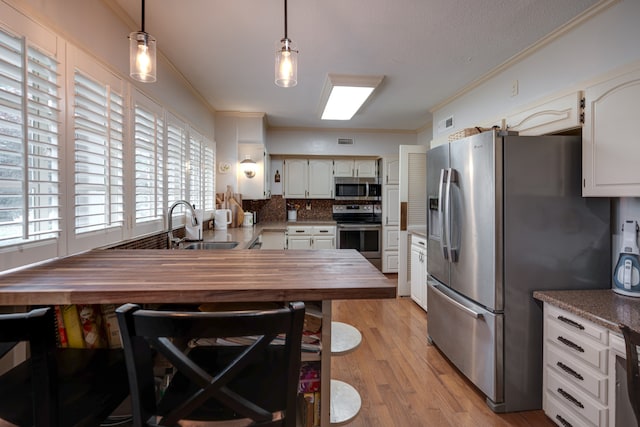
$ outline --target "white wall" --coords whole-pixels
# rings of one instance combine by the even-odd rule
[[[433,128],[429,127],[425,129],[418,132],[417,137],[417,144],[420,145],[424,145],[429,146],[432,138],[432,129]]]
[[[417,136],[414,132],[402,133],[380,132],[373,131],[369,132],[346,130],[342,131],[334,130],[327,131],[319,130],[267,130],[267,138],[266,147],[270,155],[320,155],[343,156],[380,156],[399,153],[399,145],[417,145]],[[354,145],[337,145],[338,138],[354,138]]]
[[[557,94],[584,89],[587,82],[616,68],[640,59],[640,0],[622,0],[576,27],[468,93],[433,112],[433,138],[442,137],[437,132],[437,122],[453,115],[456,128],[445,131],[447,135],[463,128],[476,126],[503,116],[508,112],[536,101]],[[518,96],[511,97],[511,85],[514,80],[518,81]]]
[[[63,38],[87,52],[123,76],[128,78],[129,70],[128,34],[132,31],[136,31],[140,28],[130,28],[101,0],[3,0],[3,1],[30,16],[37,21],[59,33]],[[158,62],[157,82],[149,84],[131,81],[145,93],[191,124],[201,133],[210,139],[214,139],[214,118],[207,105],[194,95],[185,82],[159,55]],[[161,40],[157,43],[161,47]]]

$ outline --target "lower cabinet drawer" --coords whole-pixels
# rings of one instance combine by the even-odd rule
[[[608,396],[607,391],[608,381],[606,376],[602,374],[594,368],[590,368],[574,359],[552,344],[545,345],[547,369],[553,369],[564,379],[582,388],[594,398],[606,405],[608,402]]]
[[[573,356],[578,358],[601,371],[605,375],[607,371],[607,347],[584,336],[579,335],[567,329],[563,326],[556,322],[549,321],[545,323],[545,338]]]
[[[576,414],[564,407],[562,403],[558,401],[550,391],[546,391],[544,397],[544,412],[549,418],[559,426],[564,427],[593,427],[594,425],[581,418]]]
[[[564,408],[583,417],[597,427],[606,427],[608,424],[608,409],[594,399],[589,397],[586,393],[568,381],[562,378],[552,370],[547,368],[545,370],[547,390],[545,394],[550,393],[560,402]]]

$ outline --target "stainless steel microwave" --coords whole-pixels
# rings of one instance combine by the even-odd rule
[[[334,178],[335,190],[335,200],[381,200],[382,187],[377,178],[361,178],[338,177]]]

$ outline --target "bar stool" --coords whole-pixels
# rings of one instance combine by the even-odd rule
[[[627,382],[628,394],[632,408],[633,408],[638,426],[640,427],[640,370],[638,364],[638,346],[640,346],[640,333],[637,332],[631,329],[626,325],[620,324],[619,327],[625,339],[626,357]]]
[[[330,417],[330,423],[334,425],[340,425],[349,422],[359,413],[361,406],[361,399],[359,393],[354,387],[347,383],[339,380],[331,379],[331,394]],[[362,336],[358,329],[348,324],[335,321],[331,321],[331,356],[340,356],[351,352],[358,348],[362,341]]]
[[[126,367],[122,350],[57,348],[54,333],[54,310],[50,308],[37,308],[25,313],[0,314],[0,358],[7,353],[19,342],[29,342],[30,358],[14,367],[0,376],[0,420],[21,426],[94,426],[99,424],[121,404],[129,394]]]

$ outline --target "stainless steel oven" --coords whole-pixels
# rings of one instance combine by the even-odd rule
[[[369,261],[379,269],[381,269],[382,243],[382,238],[381,212],[380,205],[333,205],[333,217],[337,224],[337,249],[356,249]]]

